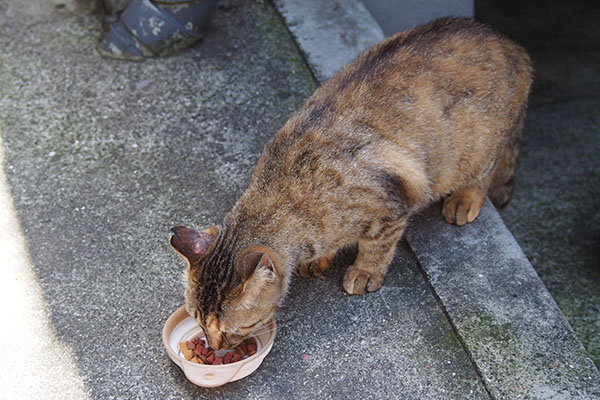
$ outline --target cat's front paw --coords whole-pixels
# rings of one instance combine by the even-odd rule
[[[343,279],[343,287],[348,294],[356,294],[361,295],[367,292],[373,292],[381,288],[384,281],[385,275],[377,274],[360,269],[355,266],[349,266]]]
[[[297,270],[298,274],[302,277],[316,277],[320,276],[329,268],[331,261],[328,257],[324,257],[309,263],[305,263],[298,266]]]

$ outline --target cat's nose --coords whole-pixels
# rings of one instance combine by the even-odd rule
[[[206,337],[208,344],[212,349],[217,350],[223,348],[223,341],[222,336],[219,332],[219,334],[210,334]]]

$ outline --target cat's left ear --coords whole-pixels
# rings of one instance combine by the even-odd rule
[[[201,258],[205,256],[209,249],[212,241],[214,240],[219,233],[220,229],[218,226],[213,226],[201,231],[197,231],[183,226],[178,226],[171,229],[172,234],[169,240],[169,242],[173,249],[185,258],[191,267]]]
[[[282,280],[280,273],[279,262],[279,258],[275,252],[262,246],[252,246],[243,250],[238,259],[237,268],[243,280],[242,293],[240,304],[241,308],[252,308],[259,297],[268,288],[272,288],[279,287]]]
[[[243,250],[238,258],[237,265],[238,270],[243,279],[246,280],[253,276],[258,270],[262,270],[265,274],[269,272],[273,274],[275,278],[281,278],[280,259],[276,252],[267,247],[261,246],[249,246]]]
[[[271,258],[268,254],[258,250],[246,249],[248,250],[244,251],[240,257],[240,262],[239,269],[242,277],[245,281],[252,276],[258,267],[259,268],[266,269],[272,272],[275,270],[274,264]]]

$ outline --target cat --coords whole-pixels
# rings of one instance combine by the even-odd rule
[[[477,217],[487,194],[499,210],[505,206],[511,195],[519,142],[532,80],[532,65],[524,49],[485,25],[468,19],[445,18],[395,35],[376,45],[340,71],[318,89],[267,144],[250,177],[248,187],[224,219],[223,224],[198,231],[180,226],[172,229],[171,246],[187,260],[185,297],[187,310],[202,326],[211,348],[233,347],[268,323],[284,299],[294,268],[302,276],[318,276],[327,269],[333,256],[342,248],[355,244],[359,252],[353,265],[349,266],[343,279],[343,287],[349,295],[377,291],[382,285],[397,244],[412,214],[443,198],[442,215],[448,222],[463,226]]]

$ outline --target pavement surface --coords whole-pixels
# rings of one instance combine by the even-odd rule
[[[542,354],[536,355],[547,370],[518,374],[506,368],[507,355],[490,347],[501,341],[512,351],[518,325],[496,324],[495,314],[460,320],[453,316],[453,294],[462,276],[449,280],[445,289],[438,286],[433,263],[423,262],[413,244],[402,242],[382,290],[365,297],[349,297],[342,290],[343,258],[320,279],[294,279],[288,298],[278,314],[278,332],[273,349],[258,371],[243,380],[212,390],[192,385],[166,355],[159,335],[168,315],[182,304],[181,259],[167,246],[169,227],[180,224],[197,227],[218,223],[241,192],[263,145],[316,88],[316,67],[302,57],[306,53],[287,31],[282,3],[234,0],[220,3],[204,40],[193,48],[171,57],[132,63],[103,59],[93,50],[101,34],[101,20],[85,1],[0,0],[0,157],[0,248],[7,277],[0,282],[0,306],[9,328],[0,333],[0,398],[99,398],[281,398],[382,399],[599,398],[599,374],[546,292],[517,299],[531,299],[541,312],[552,311],[550,319],[564,346],[554,354],[554,365]],[[438,236],[428,239],[437,214],[434,208],[415,222],[414,234],[433,244]],[[466,250],[465,241],[453,231],[442,233],[458,240],[455,248]],[[489,219],[497,215],[488,205]]]

